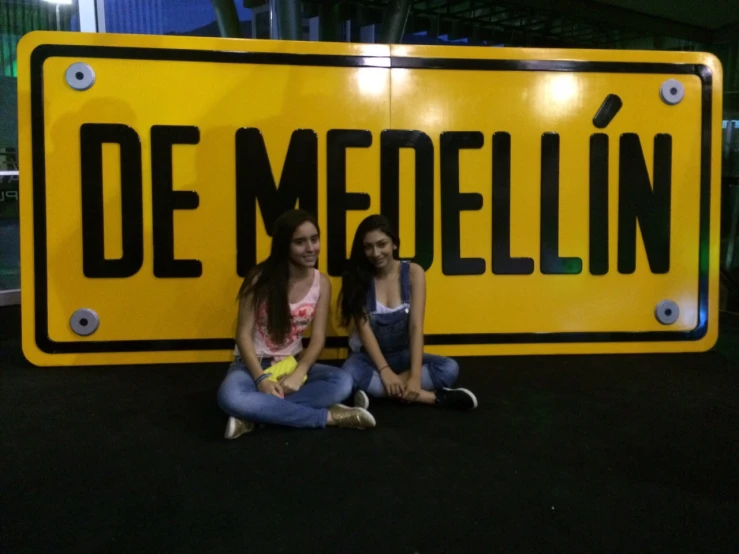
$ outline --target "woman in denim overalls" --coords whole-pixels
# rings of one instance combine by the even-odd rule
[[[355,235],[350,258],[343,276],[340,304],[342,325],[347,328],[353,325],[354,331],[349,342],[352,352],[343,366],[353,377],[357,391],[354,405],[366,408],[370,405],[368,395],[376,397],[388,396],[407,402],[416,402],[456,409],[471,409],[477,407],[477,400],[469,390],[451,387],[457,379],[459,371],[458,363],[450,358],[423,353],[423,323],[425,307],[425,271],[417,264],[396,259],[400,240],[386,218],[380,215],[368,216],[360,225]]]

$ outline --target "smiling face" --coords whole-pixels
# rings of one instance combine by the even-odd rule
[[[292,264],[299,267],[315,267],[316,262],[320,251],[320,237],[317,229],[311,222],[307,221],[296,228],[291,241],[290,246],[289,257]]]
[[[381,269],[387,266],[393,258],[394,252],[398,246],[393,242],[392,238],[380,230],[374,230],[365,234],[363,241],[364,251],[365,255],[370,263],[377,269]]]

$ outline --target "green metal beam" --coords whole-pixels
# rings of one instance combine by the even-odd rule
[[[302,9],[301,0],[274,0],[274,9],[277,20],[277,32],[278,36],[276,38],[284,40],[302,40]]]
[[[241,28],[234,0],[210,0],[214,9],[218,26],[222,37],[229,38],[242,38]]]
[[[392,0],[388,3],[388,7],[383,24],[383,42],[387,44],[399,44],[402,38],[408,17],[413,0]]]
[[[320,3],[319,12],[319,37],[321,42],[333,42],[337,41],[338,20],[337,13],[338,8],[332,0],[325,0]]]

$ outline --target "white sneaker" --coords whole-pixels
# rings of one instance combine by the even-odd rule
[[[244,421],[233,417],[229,417],[224,435],[226,439],[232,440],[237,438],[244,434],[252,432],[254,430],[255,426],[253,422]]]
[[[445,408],[456,410],[470,410],[478,407],[478,402],[476,397],[470,390],[463,388],[442,388],[435,391],[436,397],[436,405]]]
[[[354,403],[354,407],[357,407],[365,409],[369,409],[370,401],[368,396],[363,390],[358,390],[355,394],[353,399]]]

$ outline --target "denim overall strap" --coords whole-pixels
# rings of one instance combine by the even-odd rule
[[[411,298],[410,267],[410,261],[401,261],[401,272],[400,276],[401,286],[401,295],[402,303],[406,304],[410,304]],[[368,313],[373,313],[377,311],[376,292],[374,278],[371,277],[366,299],[366,308]]]
[[[400,280],[402,300],[405,305],[389,312],[377,313],[377,305],[374,285],[368,292],[368,309],[373,309],[370,313],[370,325],[380,348],[385,355],[402,352],[409,348],[409,334],[408,329],[410,294],[410,264],[406,262],[401,262]]]

